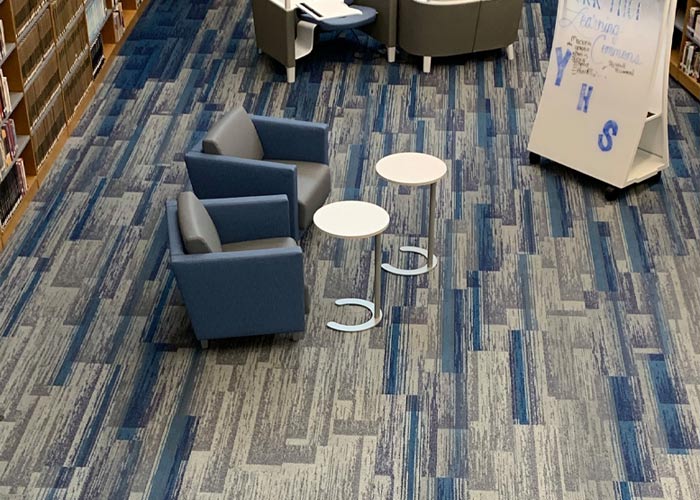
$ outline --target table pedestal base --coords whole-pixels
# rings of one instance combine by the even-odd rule
[[[404,276],[414,276],[428,273],[437,266],[438,260],[437,256],[433,255],[432,263],[428,263],[420,268],[414,269],[402,269],[386,263],[382,264],[382,269],[392,274]],[[405,252],[416,253],[423,256],[424,258],[428,259],[428,250],[422,248],[410,246],[400,247],[400,251]]]
[[[367,322],[359,325],[346,325],[335,322],[326,323],[328,327],[334,330],[344,332],[361,332],[373,328],[381,322],[383,315],[381,308],[376,315],[375,312],[375,303],[361,299],[346,298],[336,300],[335,304],[339,306],[351,305],[364,307],[369,310],[372,316]]]

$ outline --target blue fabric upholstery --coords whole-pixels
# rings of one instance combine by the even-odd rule
[[[292,237],[289,221],[289,203],[286,195],[272,195],[235,198],[201,200],[212,220],[223,244],[260,239],[287,237]]]
[[[297,120],[266,117],[253,115],[251,117],[263,147],[265,160],[270,159],[295,160],[328,164],[329,160],[328,140],[329,126],[323,123],[306,122]]]
[[[198,339],[205,340],[267,334],[300,332],[305,330],[304,305],[303,253],[300,247],[188,255],[184,253],[178,222],[176,201],[170,200],[166,205],[172,267]],[[274,196],[256,200],[218,200],[204,202],[224,243],[231,243],[226,239],[247,236],[258,238],[288,235],[287,214],[283,213],[283,197]],[[251,215],[254,211],[267,215],[275,221],[264,227],[259,234],[253,232],[260,217]],[[257,219],[254,224],[249,217]],[[275,227],[281,231],[276,234]]]
[[[296,167],[267,161],[241,159],[232,157],[207,154],[195,151],[191,151],[186,154],[185,160],[191,184],[194,192],[200,199],[225,198],[279,194],[285,194],[289,202],[289,219],[290,233],[294,239],[299,239]]]
[[[300,16],[303,20],[317,24],[322,31],[337,31],[358,28],[372,23],[376,20],[377,12],[374,8],[358,5],[353,5],[352,8],[360,11],[360,14],[321,20],[317,20],[303,12]]]
[[[194,149],[185,155],[185,161],[193,191],[199,199],[222,198],[279,194],[285,194],[289,201],[289,220],[292,237],[298,241],[300,234],[299,203],[297,169],[295,165],[276,163],[275,160],[312,162],[327,165],[329,161],[328,125],[289,119],[272,118],[250,115],[264,150],[263,160],[253,160],[203,153],[201,143],[197,143]]]

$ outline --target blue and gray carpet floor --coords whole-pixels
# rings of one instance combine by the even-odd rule
[[[249,2],[217,0],[152,0],[10,243],[0,255],[0,498],[83,498],[408,499],[697,499],[700,480],[700,105],[674,84],[671,90],[671,165],[658,185],[634,187],[616,203],[605,202],[599,185],[566,170],[527,165],[526,146],[542,87],[556,7],[552,0],[526,2],[516,61],[508,62],[500,52],[436,61],[432,75],[420,74],[419,61],[400,53],[398,64],[387,65],[383,48],[360,34],[327,40],[298,66],[298,83],[286,85],[282,68],[256,52]],[[411,280],[384,274],[386,322],[368,333],[340,334],[325,328],[327,320],[360,321],[362,312],[335,308],[333,298],[371,294],[371,241],[343,242],[313,231],[303,240],[313,303],[306,339],[298,344],[272,337],[216,343],[207,351],[199,350],[168,263],[163,205],[187,184],[182,154],[226,111],[239,104],[258,114],[322,121],[331,124],[332,200],[363,199],[384,205],[394,218],[384,241],[384,260],[399,263],[398,246],[427,240],[427,192],[387,185],[372,168],[387,153],[410,150],[427,151],[448,161],[449,175],[438,188],[438,271]]]

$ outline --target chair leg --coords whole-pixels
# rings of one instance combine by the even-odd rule
[[[305,335],[305,332],[303,331],[301,332],[297,332],[292,334],[291,340],[294,342],[298,342],[303,339],[304,339]]]
[[[514,60],[515,58],[515,51],[514,46],[515,45],[511,44],[506,47],[506,52],[508,60]]]
[[[286,72],[287,82],[290,83],[294,83],[295,81],[295,66],[291,66],[293,67],[288,67],[286,68]]]
[[[423,72],[426,73],[430,73],[431,71],[431,56],[424,56],[423,59]]]
[[[209,345],[209,341],[207,339],[203,339],[199,341],[201,342],[200,343],[202,350],[204,350],[208,349]]]
[[[394,63],[396,59],[396,47],[387,47],[387,54],[388,62],[390,63]]]

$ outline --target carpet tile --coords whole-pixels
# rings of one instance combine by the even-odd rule
[[[323,37],[313,53],[298,64],[296,85],[286,85],[282,67],[256,52],[250,4],[239,0],[151,0],[0,259],[0,498],[172,498],[485,500],[498,499],[696,499],[700,475],[700,104],[673,82],[671,86],[670,129],[672,164],[658,184],[632,187],[616,203],[605,202],[600,184],[558,166],[528,166],[526,148],[546,70],[556,11],[555,0],[526,1],[514,62],[497,52],[435,60],[432,74],[421,74],[418,60],[400,52],[396,64],[387,65],[385,49],[359,32]],[[437,269],[427,276],[405,278],[382,274],[385,322],[367,333],[343,334],[326,329],[326,321],[360,322],[362,311],[334,306],[334,298],[370,295],[372,288],[372,241],[340,241],[313,229],[302,240],[312,301],[305,339],[295,345],[284,336],[212,342],[210,350],[199,350],[168,261],[164,204],[187,186],[184,155],[224,112],[239,104],[258,114],[321,121],[331,125],[332,200],[360,199],[381,204],[393,217],[383,240],[382,259],[401,266],[418,265],[416,257],[399,254],[400,245],[427,243],[427,190],[395,186],[379,178],[372,166],[393,151],[424,151],[445,159],[449,172],[437,188]]]

